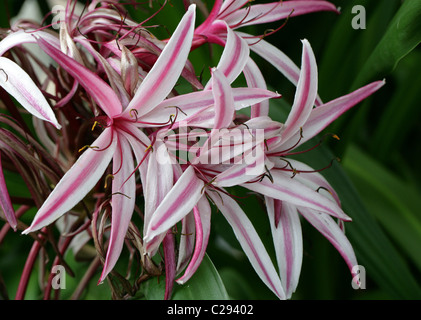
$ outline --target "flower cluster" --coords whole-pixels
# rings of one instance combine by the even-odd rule
[[[252,35],[239,31],[240,27],[284,20],[294,16],[320,11],[338,12],[335,6],[326,1],[288,0],[255,5],[248,0],[216,0],[203,22],[196,27],[196,7],[204,8],[204,3],[191,4],[184,0],[185,13],[170,38],[159,40],[148,23],[152,17],[140,23],[129,18],[123,5],[115,0],[90,0],[81,13],[76,13],[76,2],[68,0],[58,32],[26,21],[14,24],[0,43],[0,86],[33,116],[33,128],[29,129],[22,116],[25,112],[4,98],[10,117],[2,113],[0,121],[15,130],[0,128],[0,154],[9,168],[15,168],[23,177],[33,201],[22,202],[8,195],[2,167],[0,174],[1,208],[11,227],[32,235],[41,243],[51,240],[52,226],[58,227],[65,240],[58,247],[58,256],[70,246],[80,246],[93,237],[103,270],[99,282],[104,281],[113,270],[125,245],[140,253],[142,269],[140,280],[163,272],[153,259],[162,247],[167,288],[166,298],[170,297],[174,281],[183,284],[195,273],[205,254],[211,231],[211,214],[213,206],[226,218],[258,276],[281,299],[289,299],[298,285],[302,259],[301,217],[307,220],[335,246],[351,269],[358,264],[353,249],[343,231],[343,222],[352,220],[341,209],[339,197],[320,173],[292,157],[301,145],[318,134],[343,113],[382,87],[383,81],[375,82],[330,102],[323,102],[318,94],[317,64],[310,43],[302,39],[302,58],[300,67],[267,40],[267,35]],[[266,60],[297,87],[294,102],[285,123],[281,123],[269,118],[270,101],[282,97],[279,93],[267,89],[266,77],[252,58],[251,52]],[[265,215],[271,230],[276,256],[276,267],[247,215],[229,191],[229,187],[245,188],[263,197],[267,210]],[[189,59],[189,53],[207,44],[220,45],[223,49],[218,64],[209,66],[209,80],[198,77],[197,68]],[[19,217],[31,206],[38,208],[30,227],[24,226]],[[46,62],[29,50],[35,45],[50,61]],[[244,87],[233,85],[238,78],[244,79]],[[134,222],[133,213],[140,214],[142,223]],[[15,212],[12,203],[21,207]],[[177,238],[174,229],[181,229]]]

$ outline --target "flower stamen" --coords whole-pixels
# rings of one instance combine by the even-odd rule
[[[132,198],[127,195],[121,192],[116,192],[112,194],[112,196],[115,195],[120,195],[124,196],[129,199],[130,199]]]
[[[108,181],[109,179],[114,180],[114,176],[113,174],[109,174],[105,177],[105,181],[104,188],[107,189],[108,183]]]
[[[94,130],[96,126],[99,122],[98,121],[94,121],[94,123],[91,129],[91,131],[95,131]]]
[[[138,111],[135,109],[131,109],[129,113],[131,115],[129,116],[133,118],[133,113],[136,119],[135,122],[137,122],[138,116]]]
[[[153,144],[149,145],[145,151],[146,154],[149,150],[151,150],[152,153],[153,151],[153,146],[152,145]]]
[[[78,150],[79,153],[88,148],[91,149],[99,149],[99,147],[97,146],[86,145],[84,146]]]
[[[325,190],[326,191],[333,196],[333,194],[328,188],[321,186],[319,186],[316,191],[317,192],[319,192],[321,190]]]

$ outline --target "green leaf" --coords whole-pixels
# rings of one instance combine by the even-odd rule
[[[347,1],[338,2],[338,6],[341,6],[341,14],[338,16],[327,35],[326,43],[317,55],[320,56],[319,61],[319,93],[324,101],[328,101],[336,98],[341,95],[349,93],[354,80],[360,70],[387,29],[388,24],[393,17],[400,2],[399,0],[378,1],[362,0],[351,0]],[[357,5],[363,6],[366,10],[366,29],[353,29],[352,22],[357,15],[351,11]]]
[[[10,170],[4,170],[4,174],[8,190],[10,196],[23,197],[29,197],[31,196],[29,192],[25,186],[25,183],[21,176],[18,173],[9,171]]]
[[[220,270],[220,274],[225,284],[230,297],[234,300],[254,300],[258,298],[256,294],[256,285],[252,284],[249,280],[249,278],[247,278],[239,272],[239,270],[233,267],[225,267]]]
[[[421,52],[414,51],[410,54],[400,63],[399,68],[395,70],[394,75],[396,79],[392,85],[394,89],[393,94],[389,99],[387,105],[379,107],[378,110],[374,111],[379,122],[373,131],[373,135],[369,145],[371,153],[379,159],[386,159],[387,163],[392,160],[396,160],[392,155],[396,155],[397,148],[401,147],[406,148],[405,144],[411,137],[412,131],[416,126],[421,114],[421,110],[419,106],[421,75],[419,65],[419,61],[421,61]]]
[[[366,78],[356,79],[366,67],[366,63],[375,50],[378,43],[382,41],[401,5],[401,1],[397,0],[382,1],[352,0],[343,4],[342,12],[336,24],[332,27],[324,50],[320,52],[319,77],[319,89],[322,99],[327,101],[348,93],[361,86],[365,85],[371,82]],[[335,147],[337,154],[343,154],[347,143],[358,138],[365,133],[367,114],[373,107],[373,98],[369,98],[336,120],[329,128],[329,132],[334,132],[342,137],[346,137],[345,142]],[[366,16],[367,20],[366,29],[353,29],[351,23],[355,16],[352,12],[352,8],[356,5],[362,5],[366,10]],[[386,73],[372,75],[372,80],[380,80],[386,77]],[[382,89],[380,93],[390,89],[390,82],[388,78],[386,87]],[[373,95],[376,99],[379,93]]]
[[[175,285],[172,297],[173,300],[228,300],[229,298],[226,289],[218,272],[209,257],[206,254],[199,268],[189,281],[183,285]],[[152,278],[144,283],[142,290],[147,300],[161,300],[164,298],[165,288],[165,279]]]
[[[400,247],[414,262],[421,271],[421,258],[419,245],[421,242],[421,201],[419,197],[420,191],[411,186],[409,186],[403,181],[384,168],[376,161],[364,153],[357,146],[350,146],[348,150],[344,167],[354,182],[366,205],[369,210],[389,233]]]
[[[421,41],[421,1],[404,1],[389,26],[385,34],[378,44],[365,64],[354,84],[355,88],[378,77],[384,77],[394,70],[400,60],[415,48]]]
[[[421,290],[402,255],[392,243],[374,217],[367,210],[357,191],[341,165],[336,163],[330,168],[322,172],[337,192],[341,200],[343,209],[353,220],[351,223],[346,224],[346,233],[356,253],[359,263],[365,267],[367,274],[367,278],[373,281],[381,288],[391,296],[400,299],[417,299],[421,298]],[[316,169],[324,167],[334,158],[333,154],[326,147],[322,146],[309,153],[306,153],[298,159],[307,163]],[[309,144],[313,145],[318,142],[310,141]]]
[[[175,300],[228,300],[229,298],[223,282],[218,272],[209,257],[206,254],[200,266],[192,278],[185,284],[181,286],[176,286],[172,299]]]

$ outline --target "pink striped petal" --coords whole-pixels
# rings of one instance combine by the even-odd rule
[[[151,153],[148,158],[147,167],[139,166],[142,182],[144,189],[145,208],[144,211],[144,235],[149,228],[150,222],[156,210],[173,186],[173,166],[170,161],[169,154],[165,145],[161,140],[157,140],[154,145]],[[155,251],[164,238],[166,234],[162,233],[147,244],[146,249],[153,257]],[[148,248],[153,248],[154,250],[148,250]],[[137,156],[138,159],[141,156]]]
[[[137,34],[136,38],[128,37],[121,39],[119,39],[118,43],[114,40],[107,42],[105,42],[101,45],[109,50],[120,60],[121,60],[122,53],[120,45],[128,47],[137,46],[142,48],[146,52],[151,53],[155,55],[159,55],[162,51],[161,46],[162,41],[148,37],[148,33],[145,32],[141,34]]]
[[[10,197],[7,188],[5,178],[3,173],[3,169],[1,161],[1,151],[0,154],[0,204],[1,210],[4,214],[6,220],[14,230],[15,231],[16,231],[17,223],[16,217]]]
[[[196,271],[202,261],[205,254],[209,238],[210,233],[211,219],[211,208],[206,198],[202,197],[194,208],[194,216],[196,224],[196,237],[195,249],[191,260],[182,277],[176,280],[178,284],[183,284],[187,282]]]
[[[92,144],[92,148],[90,148],[83,153],[72,167],[62,178],[51,193],[37,213],[30,227],[23,231],[24,234],[35,231],[51,223],[70,210],[85,197],[88,192],[92,189],[102,176],[109,164],[116,149],[116,139],[112,128],[107,128],[102,133]]]
[[[234,186],[248,182],[263,174],[268,170],[272,169],[274,165],[270,160],[266,159],[264,151],[265,147],[262,143],[258,146],[256,146],[255,150],[246,153],[241,161],[243,163],[236,164],[232,166],[228,169],[222,172],[215,177],[212,184],[216,186],[223,187],[227,187]]]
[[[268,140],[274,137],[278,137],[280,134],[283,128],[283,124],[279,122],[272,120],[270,117],[266,116],[260,116],[262,117],[258,117],[252,118],[246,122],[245,123],[245,132],[249,131],[256,135],[258,132],[258,130],[264,130],[264,139]]]
[[[224,128],[219,130],[213,130],[201,148],[196,158],[191,161],[194,165],[199,163],[204,164],[229,164],[234,157],[242,157],[242,154],[256,146],[256,138],[251,134],[239,128],[228,129]]]
[[[169,155],[165,145],[161,140],[157,140],[153,147],[154,149],[149,157],[147,170],[146,183],[144,186],[145,208],[144,216],[144,231],[148,230],[150,222],[157,209],[173,186],[173,171],[172,164],[162,159],[166,159]]]
[[[289,17],[292,17],[320,11],[332,11],[338,13],[338,11],[334,4],[326,1],[303,0],[301,1],[294,0],[292,1],[283,1],[264,4],[258,4],[232,12],[229,16],[225,18],[225,19],[229,25],[234,26],[240,23],[243,26],[268,23],[285,19]]]
[[[295,85],[297,85],[299,80],[300,70],[298,66],[284,53],[276,47],[268,42],[264,40],[257,41],[253,37],[248,34],[240,32],[236,33],[242,37],[242,38],[246,39],[250,46],[251,50],[263,58],[271,64],[277,69],[291,82]]]
[[[60,42],[58,38],[49,32],[29,30],[19,30],[19,31],[11,33],[0,42],[0,57],[7,51],[14,47],[27,43],[36,43],[38,38],[43,38],[52,45],[59,49],[60,47]]]
[[[119,132],[124,135],[129,142],[131,146],[137,162],[137,165],[140,176],[142,186],[146,186],[147,177],[147,173],[149,165],[149,160],[148,158],[149,154],[147,149],[151,144],[150,140],[143,131],[140,130],[133,124],[126,121],[120,124],[120,128]]]
[[[265,197],[265,201],[269,217],[277,260],[281,278],[282,279],[287,299],[291,298],[292,293],[296,290],[299,280],[301,270],[303,254],[303,249],[301,225],[298,213],[296,207],[286,202],[267,197]],[[276,216],[279,216],[278,220]]]
[[[206,107],[202,110],[198,111],[187,118],[184,118],[181,123],[182,124],[188,124],[188,126],[202,128],[210,128],[210,129],[214,127],[215,117],[215,113],[212,106],[208,107]],[[172,128],[177,128],[180,124],[179,122]]]
[[[255,62],[250,58],[249,59],[243,71],[245,77],[249,88],[258,88],[267,89],[266,82],[260,70]],[[251,118],[263,116],[269,116],[269,101],[265,100],[257,104],[252,105],[251,110]]]
[[[247,107],[262,103],[270,99],[277,99],[282,96],[276,92],[270,91],[263,88],[252,88],[246,87],[248,88],[234,88],[232,89],[234,97],[235,107],[236,110],[240,110]],[[263,117],[264,115],[260,116]]]
[[[148,228],[145,233],[144,239],[146,243],[150,242],[155,237],[165,232],[177,223],[192,210],[202,196],[204,182],[196,177],[195,171],[193,167],[189,166],[163,200],[154,213],[149,223]],[[148,247],[148,252],[152,252],[154,248]]]
[[[241,8],[250,1],[248,0],[224,0],[224,1],[220,10],[218,18],[223,19],[228,16],[234,12],[238,11]]]
[[[126,139],[131,143],[133,142],[137,145],[142,145],[146,147],[151,145],[151,141],[147,135],[141,130],[134,125],[136,124],[126,121],[122,122],[118,123],[119,132],[125,135]],[[146,151],[142,148],[133,148],[133,151]],[[142,155],[136,160],[140,161],[143,157],[143,152],[138,153]]]
[[[74,12],[71,8],[67,7],[66,12],[66,22],[76,28],[75,24],[87,26],[87,28],[91,28],[94,23],[87,23],[88,21],[103,20],[107,21],[110,25],[110,29],[114,25],[111,23],[117,23],[118,27],[115,29],[119,29],[119,23],[121,23],[121,13],[117,10],[109,8],[110,9],[103,7],[97,9],[98,1],[91,1],[89,5],[88,9],[85,14],[82,15],[78,21],[74,21]],[[127,17],[124,19],[124,23],[132,27],[138,26],[138,23]],[[82,29],[79,33],[83,35],[89,33]],[[116,4],[118,1],[112,0],[109,4],[113,3]],[[73,5],[70,1],[68,4]],[[106,23],[104,21],[104,26]]]
[[[176,96],[164,100],[150,112],[141,117],[141,121],[153,123],[167,123],[170,117],[171,116],[177,114],[177,121],[181,121],[194,114],[213,104],[214,102],[212,91],[208,90],[209,91],[199,91]]]
[[[130,143],[138,165],[138,169],[142,186],[146,186],[147,176],[148,167],[149,165],[148,156],[145,151],[144,146],[137,141],[137,140],[130,136],[126,137]]]
[[[214,164],[226,164],[231,163],[231,159],[234,159],[235,164],[238,156],[241,158],[243,154],[248,152],[260,144],[264,142],[265,139],[269,139],[277,135],[281,132],[282,126],[279,122],[275,122],[268,117],[259,117],[257,118],[253,118],[248,121],[242,126],[228,129],[224,128],[219,130],[212,131],[211,134],[202,147],[199,156],[191,163]]]
[[[308,40],[302,40],[303,44],[302,65],[300,74],[300,78],[298,82],[294,102],[290,113],[285,123],[285,129],[282,134],[282,138],[286,140],[297,132],[303,126],[311,112],[314,105],[317,94],[318,81],[317,66],[314,54]]]
[[[354,251],[351,244],[341,229],[331,216],[321,213],[315,211],[308,208],[298,208],[299,211],[304,218],[308,221],[328,240],[332,243],[332,244],[338,251],[344,259],[350,270],[352,272],[353,267],[358,265],[357,259]]]
[[[312,168],[304,163],[298,161],[293,159],[288,159],[288,163],[281,158],[275,157],[270,157],[270,160],[274,163],[277,168],[295,169],[297,173],[294,178],[310,188],[314,190],[317,190],[330,198],[334,201],[340,206],[340,200],[338,195],[334,189],[330,184],[323,176],[323,175],[316,171]]]
[[[149,113],[141,117],[141,121],[156,123],[166,123],[171,116],[178,112],[175,106],[179,108],[177,117],[177,121],[187,121],[205,111],[206,108],[214,104],[214,98],[211,90],[202,91],[194,92],[173,97],[165,100]],[[260,103],[272,98],[281,98],[280,94],[268,90],[256,88],[231,88],[234,100],[234,106],[237,111],[247,107]],[[213,113],[213,110],[208,111]]]
[[[135,95],[125,112],[125,116],[128,117],[132,109],[138,110],[138,116],[142,116],[150,111],[163,101],[172,90],[185,66],[191,46],[193,36],[195,19],[195,6],[194,4],[189,7],[187,12],[184,16],[167,44],[152,68],[142,83],[137,90]]]
[[[214,129],[226,128],[230,126],[233,120],[235,111],[234,102],[234,98],[232,92],[231,87],[228,80],[220,70],[216,68],[212,68],[212,89],[214,100],[215,121],[213,130]]]
[[[269,255],[253,225],[239,205],[230,197],[222,193],[216,194],[213,192],[209,192],[208,195],[215,204],[231,226],[242,248],[256,272],[262,280],[276,295],[279,299],[285,299],[285,295],[281,281],[278,275]]]
[[[57,120],[53,111],[41,91],[25,71],[18,65],[12,61],[4,57],[0,57],[0,85],[24,107],[29,112],[38,118],[50,122],[59,130],[61,127]]]
[[[243,70],[249,58],[250,51],[249,46],[245,40],[234,32],[227,26],[225,22],[221,21],[216,21],[215,24],[221,24],[226,28],[227,32],[227,38],[225,46],[222,55],[218,64],[217,69],[223,72],[227,79],[230,84],[236,79]],[[210,89],[210,82],[204,89]]]
[[[310,114],[306,122],[303,126],[302,135],[304,136],[300,139],[300,132],[297,133],[289,139],[283,142],[280,149],[286,149],[300,141],[299,144],[297,146],[305,142],[314,137],[345,112],[371,95],[385,85],[385,81],[376,81],[357,90],[345,96],[343,96],[313,109]]]
[[[84,65],[83,59],[78,48],[70,35],[66,24],[62,24],[60,27],[60,45],[61,51],[81,64]]]
[[[321,194],[298,181],[285,173],[274,170],[272,170],[271,175],[273,179],[273,183],[268,179],[264,179],[260,182],[248,183],[241,185],[246,188],[272,198],[288,202],[297,206],[307,207],[308,208],[326,213],[343,220],[347,221],[351,220],[336,203],[328,199]]]
[[[257,41],[254,37],[248,34],[240,32],[235,32],[239,35],[246,40],[249,44],[251,50],[260,56],[271,64],[293,84],[297,86],[299,80],[300,74],[300,68],[283,52],[273,45],[264,40]],[[320,97],[317,96],[315,104],[317,106],[323,103]]]
[[[177,261],[176,274],[178,274],[185,269],[189,262],[192,257],[195,245],[196,231],[196,225],[195,216],[193,212],[188,213],[181,221],[182,225],[181,235],[180,240],[178,257]]]
[[[111,230],[106,258],[101,276],[99,281],[102,282],[114,267],[122,251],[126,235],[135,205],[135,193],[136,189],[135,180],[135,176],[131,174],[134,170],[133,158],[130,145],[128,141],[120,134],[118,136],[118,146],[113,158],[113,166],[114,178],[112,184],[112,194],[111,203],[112,207],[111,226]]]
[[[78,81],[87,92],[98,104],[105,113],[111,118],[121,113],[122,111],[122,106],[120,100],[110,86],[94,73],[60,51],[43,39],[41,37],[38,41],[39,46],[49,55],[67,72]]]
[[[196,34],[200,34],[204,31],[206,31],[210,24],[212,24],[215,20],[219,14],[224,1],[225,0],[215,0],[211,11],[204,22],[195,30]],[[185,0],[184,3],[191,2],[186,0]]]

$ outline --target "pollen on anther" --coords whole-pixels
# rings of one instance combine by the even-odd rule
[[[153,151],[153,149],[152,145],[149,145],[145,151],[145,153],[149,151],[149,150]]]
[[[109,174],[105,177],[105,181],[104,188],[106,189],[108,185],[107,183],[109,178],[111,178],[112,181],[114,179],[114,175],[110,174]]]
[[[98,121],[95,121],[91,129],[91,131],[94,131],[95,128],[98,123]]]
[[[79,153],[88,148],[93,149],[95,149],[99,147],[95,146],[86,145],[84,146],[78,150]]]

